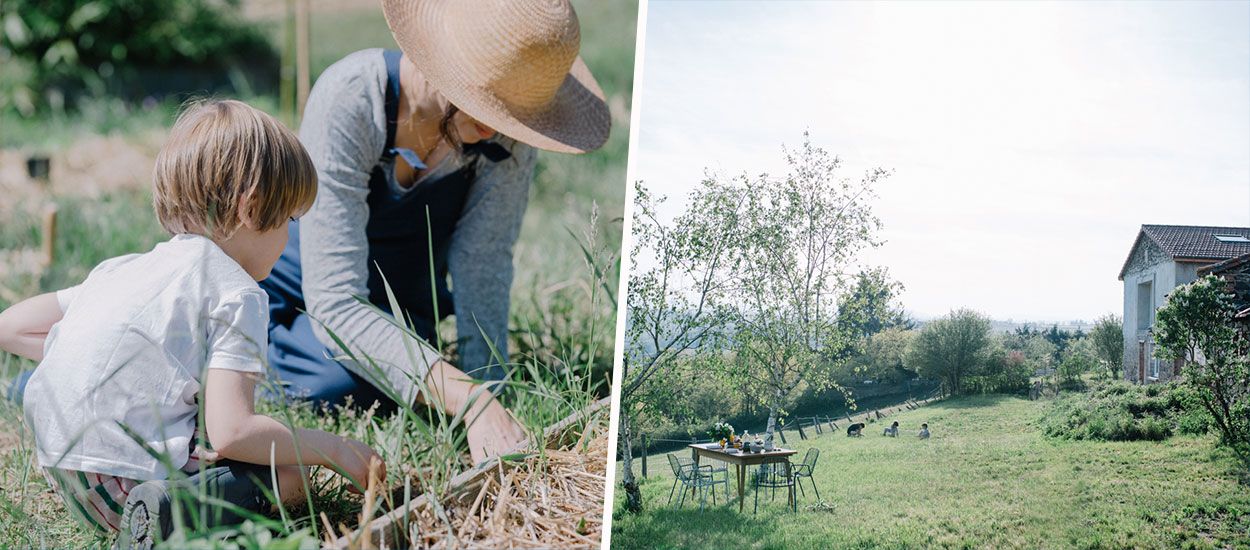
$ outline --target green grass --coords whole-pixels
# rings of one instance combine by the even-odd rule
[[[651,477],[642,483],[645,511],[636,516],[623,513],[623,497],[618,489],[612,540],[613,548],[739,547],[748,548],[911,548],[915,547],[1250,548],[1250,488],[1238,481],[1234,458],[1215,448],[1213,437],[1175,436],[1163,442],[1114,442],[1062,441],[1045,438],[1036,424],[1050,403],[1002,396],[983,396],[940,402],[895,416],[902,428],[899,440],[880,436],[882,423],[870,424],[863,439],[831,434],[792,444],[803,454],[809,446],[822,450],[815,480],[826,506],[815,507],[810,487],[796,515],[786,511],[781,494],[775,503],[762,499],[759,515],[751,515],[752,491],[747,489],[745,513],[721,505],[702,512],[688,503],[681,511],[665,504],[673,479],[663,455],[648,457]],[[920,422],[929,422],[934,437],[923,442],[914,437]]]

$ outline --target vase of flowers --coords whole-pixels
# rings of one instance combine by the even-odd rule
[[[732,442],[733,438],[734,430],[732,426],[725,422],[717,422],[708,433],[713,441],[720,441],[722,448],[725,446],[726,442]]]

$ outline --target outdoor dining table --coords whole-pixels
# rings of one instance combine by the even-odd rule
[[[764,451],[757,453],[743,452],[733,448],[722,449],[718,443],[710,444],[689,444],[695,455],[695,466],[697,470],[701,458],[705,457],[735,465],[737,475],[739,512],[743,511],[743,503],[745,479],[745,471],[747,466],[771,463],[786,463],[786,477],[792,476],[791,467],[788,458],[793,455],[797,454],[797,450],[776,448],[771,451]],[[794,505],[795,491],[793,484],[789,488],[787,505]]]

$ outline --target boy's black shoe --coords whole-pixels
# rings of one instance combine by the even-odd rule
[[[272,507],[263,490],[272,486],[269,467],[224,460],[201,472],[179,481],[160,480],[146,481],[134,487],[127,498],[122,519],[121,531],[117,539],[116,547],[125,550],[150,550],[162,541],[169,539],[178,523],[174,519],[174,498],[184,498],[180,505],[181,524],[188,526],[197,525],[209,528],[240,524],[244,519],[234,510],[213,506],[205,516],[196,521],[191,509],[201,493],[213,499],[223,501],[248,512],[265,513]]]
[[[142,483],[132,489],[127,499],[123,516],[121,528],[116,547],[122,550],[151,550],[159,542],[167,539],[173,531],[171,504],[171,482],[164,480],[155,480]]]

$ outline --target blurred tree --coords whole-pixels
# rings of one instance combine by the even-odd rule
[[[916,370],[921,376],[941,379],[946,390],[952,394],[960,394],[963,390],[965,378],[977,375],[990,359],[994,344],[990,329],[990,319],[976,312],[968,309],[961,309],[924,326],[912,342],[907,354],[907,364]]]
[[[907,349],[915,335],[915,331],[905,329],[901,326],[892,326],[865,338],[861,353],[851,360],[854,375],[862,379],[872,379],[887,384],[896,384],[916,377],[915,371],[909,369],[905,361]]]
[[[726,315],[719,310],[719,297],[725,291],[721,270],[732,269],[736,203],[723,202],[717,194],[696,194],[693,202],[699,207],[689,209],[670,224],[662,223],[655,209],[664,198],[653,198],[641,182],[636,182],[632,232],[631,264],[635,266],[628,283],[625,341],[620,395],[621,409],[618,438],[623,464],[622,485],[626,493],[626,509],[632,512],[642,511],[642,500],[632,468],[632,427],[637,416],[648,411],[655,415],[671,415],[683,406],[680,377],[671,376],[689,353],[703,347],[716,350],[709,342],[723,325]]]
[[[1083,386],[1082,375],[1093,370],[1097,365],[1097,358],[1092,344],[1089,338],[1083,338],[1078,340],[1071,341],[1065,350],[1056,370],[1056,374],[1060,384],[1069,388],[1078,388]]]
[[[835,366],[850,342],[837,326],[837,298],[846,291],[846,272],[862,249],[879,245],[875,235],[881,224],[870,207],[876,184],[890,174],[882,169],[870,170],[859,179],[839,177],[840,160],[812,144],[807,133],[798,150],[784,150],[789,172],[781,177],[740,177],[727,181],[710,179],[706,188],[723,202],[738,205],[733,251],[737,260],[734,269],[725,269],[732,295],[733,348],[750,368],[736,368],[723,373],[750,394],[762,396],[769,411],[765,440],[771,441],[784,406],[800,385],[815,390],[836,386],[833,376]]]
[[[1024,346],[1022,350],[1026,359],[1035,370],[1046,372],[1050,371],[1055,368],[1058,362],[1056,359],[1058,352],[1057,347],[1047,338],[1042,333],[1038,333],[1024,340]]]
[[[855,341],[862,341],[888,328],[895,327],[914,328],[914,323],[907,316],[897,299],[903,288],[902,284],[891,279],[887,268],[879,267],[859,272],[851,289],[837,301],[837,327]]]
[[[1099,317],[1089,335],[1094,351],[1099,363],[1112,379],[1120,378],[1123,360],[1124,342],[1121,317],[1111,314]]]
[[[169,78],[138,81],[142,71],[150,69],[178,69],[183,76],[188,68],[216,73],[216,78],[239,78],[225,73],[244,64],[266,64],[267,69],[276,69],[276,53],[258,26],[243,20],[238,13],[238,0],[186,0],[171,2],[164,0],[6,0],[0,3],[0,48],[26,67],[25,83],[11,84],[6,101],[27,116],[44,107],[56,110],[71,106],[79,95],[150,93],[168,83]]]

